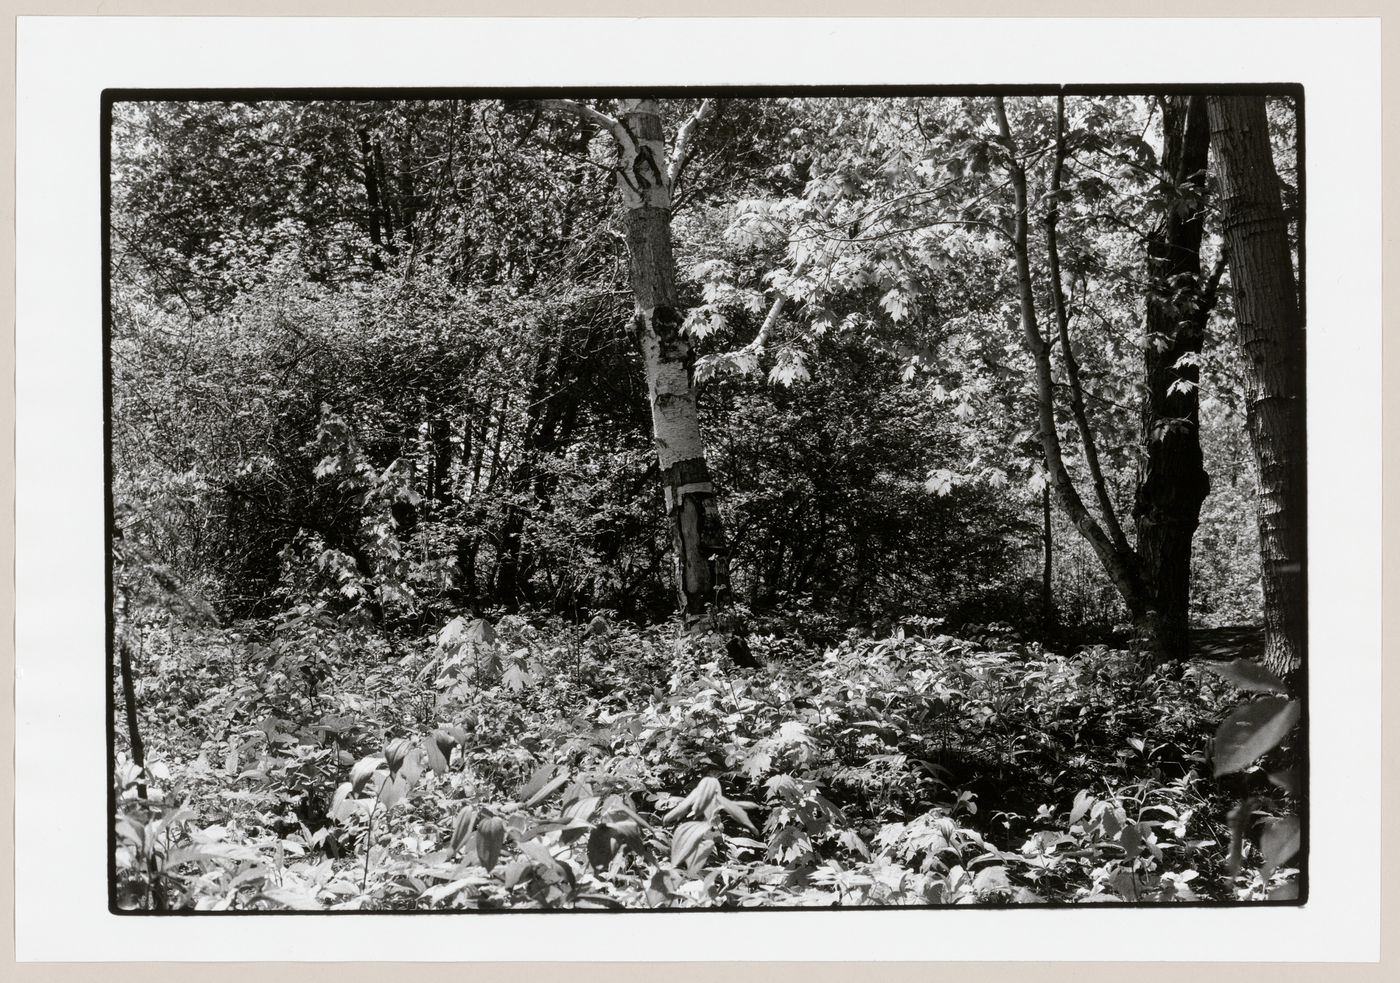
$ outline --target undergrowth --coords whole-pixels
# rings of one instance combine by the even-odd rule
[[[1293,897],[1297,870],[1264,862],[1251,838],[1259,820],[1283,812],[1283,800],[1258,794],[1232,837],[1231,797],[1209,774],[1210,736],[1240,695],[1231,684],[1193,664],[1145,675],[1135,654],[1098,645],[1062,656],[1000,630],[871,638],[853,633],[822,649],[779,636],[749,636],[761,669],[737,670],[718,639],[597,619],[585,628],[539,617],[454,622],[412,643],[346,629],[308,609],[294,619],[197,630],[151,625],[123,629],[137,661],[146,768],[134,765],[123,734],[118,745],[117,892],[121,908],[175,910],[724,907],[1230,900]]]

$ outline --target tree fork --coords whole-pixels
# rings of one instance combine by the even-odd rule
[[[1146,594],[1134,554],[1118,548],[1086,507],[1065,464],[1054,412],[1054,388],[1049,345],[1041,331],[1036,313],[1028,245],[1029,196],[1025,170],[1019,158],[1002,97],[993,100],[999,131],[999,141],[1007,155],[1007,170],[1015,201],[1013,228],[1003,231],[1012,244],[1017,276],[1019,320],[1026,347],[1035,365],[1039,430],[1047,470],[1059,504],[1082,537],[1088,542],[1136,622],[1142,624],[1149,613]],[[1007,318],[1014,324],[1017,314],[1007,310]]]
[[[635,300],[634,332],[645,364],[654,440],[672,540],[676,587],[683,619],[690,625],[708,621],[728,590],[729,548],[715,490],[707,465],[698,414],[693,351],[681,328],[683,320],[677,289],[670,227],[672,194],[692,150],[695,133],[714,105],[707,99],[679,132],[673,153],[668,156],[659,105],[653,98],[620,99],[618,118],[569,100],[543,100],[541,108],[572,113],[610,133],[617,153],[616,180],[624,211],[630,278]]]

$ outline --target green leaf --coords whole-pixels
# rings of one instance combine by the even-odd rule
[[[350,782],[353,793],[358,793],[366,784],[372,775],[383,763],[382,756],[376,754],[361,759],[352,766],[350,777]]]
[[[322,910],[323,906],[316,900],[314,896],[280,887],[272,887],[264,891],[261,897],[274,903],[285,909],[295,910],[316,911]]]
[[[476,619],[469,624],[462,633],[463,640],[487,644],[491,644],[497,641],[498,635],[492,625],[483,619]]]
[[[740,803],[720,796],[717,800],[722,810],[728,814],[743,826],[756,833],[757,829],[752,822],[742,806],[747,805],[753,806],[753,803]]]
[[[390,741],[385,744],[383,752],[384,758],[391,776],[397,773],[409,752],[413,743],[407,738],[399,738]]]
[[[333,794],[328,811],[330,817],[338,820],[343,818],[350,813],[343,813],[344,804],[352,793],[353,789],[352,783],[344,782],[339,785]]]
[[[440,775],[446,774],[449,769],[448,757],[454,744],[452,737],[443,730],[434,730],[430,735],[424,738],[422,746],[429,766],[434,773]]]
[[[526,807],[533,806],[543,801],[556,791],[568,781],[569,775],[567,768],[563,770],[545,785],[523,802]]]
[[[387,779],[380,788],[377,798],[387,808],[391,807],[404,798],[409,789],[409,783],[403,774]]]
[[[493,870],[500,858],[506,835],[506,828],[502,819],[492,816],[482,821],[476,831],[476,850],[479,861],[487,871]]]
[[[552,783],[560,773],[567,775],[567,770],[556,764],[551,762],[540,766],[520,789],[516,796],[517,800],[530,804],[536,801],[535,796]]]
[[[717,797],[721,796],[721,788],[717,779],[706,775],[683,800],[666,813],[662,822],[668,825],[689,814],[704,816]]]
[[[1091,793],[1086,790],[1080,790],[1076,795],[1069,819],[1069,824],[1072,826],[1080,820],[1094,803],[1095,800]]]
[[[509,692],[520,692],[532,684],[535,678],[521,665],[517,663],[506,668],[502,676],[502,682]]]
[[[1282,695],[1287,695],[1287,687],[1276,675],[1259,663],[1242,658],[1238,658],[1226,664],[1207,664],[1203,667],[1244,691]]]
[[[1243,770],[1281,741],[1299,720],[1300,704],[1278,697],[1264,697],[1245,704],[1234,711],[1218,728],[1215,739],[1214,760],[1215,777]]]
[[[988,866],[980,870],[975,876],[973,886],[978,896],[1012,891],[1012,885],[1003,866]]]

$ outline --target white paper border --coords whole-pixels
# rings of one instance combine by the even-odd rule
[[[922,960],[1374,960],[1379,958],[1380,524],[1380,34],[1377,20],[809,19],[688,20],[109,18],[21,18],[18,23],[16,688],[16,953],[19,960]],[[132,918],[107,913],[99,131],[99,94],[112,87],[687,84],[936,84],[1237,82],[1303,82],[1306,95],[1311,525],[1313,822],[1310,902],[1304,909],[1249,909],[758,912],[560,915]]]

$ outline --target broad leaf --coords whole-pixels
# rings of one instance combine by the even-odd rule
[[[358,793],[366,784],[372,775],[384,762],[382,756],[376,754],[361,759],[351,768],[350,781],[353,793]]]
[[[677,866],[685,866],[701,847],[711,830],[709,821],[691,821],[683,823],[677,828],[671,843],[671,862]]]
[[[483,867],[489,871],[493,870],[499,860],[506,836],[506,827],[499,817],[489,817],[480,823],[476,831],[476,849],[478,858]]]
[[[1218,728],[1215,739],[1214,760],[1215,777],[1243,770],[1281,741],[1299,720],[1300,704],[1278,697],[1265,697],[1245,704],[1234,711]]]
[[[516,798],[523,802],[531,802],[538,793],[553,781],[560,772],[568,773],[561,766],[550,762],[542,765],[536,770],[516,794]]]
[[[1281,695],[1287,695],[1287,687],[1274,673],[1255,661],[1238,658],[1226,664],[1206,664],[1205,668],[1226,680],[1238,688],[1245,691]]]
[[[1301,839],[1301,826],[1299,818],[1295,816],[1286,816],[1274,820],[1265,830],[1260,841],[1260,849],[1267,861],[1275,867],[1282,865],[1292,858],[1300,849]]]
[[[475,809],[469,807],[464,809],[457,815],[450,844],[451,851],[455,856],[465,845],[469,836],[473,830],[477,815]]]

